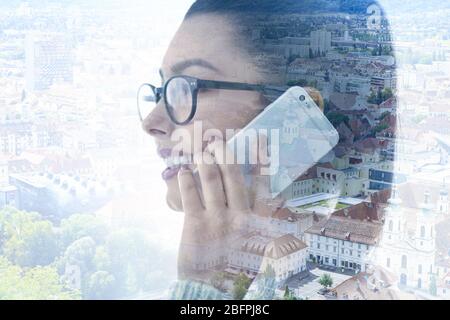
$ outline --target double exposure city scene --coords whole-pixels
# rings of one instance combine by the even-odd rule
[[[106,1],[0,0],[0,231],[0,300],[448,300],[450,295],[450,7],[449,1],[351,0],[122,0]]]

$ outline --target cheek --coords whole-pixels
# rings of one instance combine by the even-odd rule
[[[259,97],[254,94],[228,91],[229,92],[218,94],[214,97],[209,97],[198,104],[197,116],[198,115],[197,119],[208,123],[210,127],[218,129],[222,131],[226,129],[239,129],[244,127],[260,112],[261,108]]]

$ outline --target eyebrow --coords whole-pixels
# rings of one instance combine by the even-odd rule
[[[199,59],[190,59],[181,61],[175,64],[170,68],[172,73],[175,74],[180,74],[186,69],[193,66],[197,66],[214,71],[221,74],[223,73],[216,67],[209,62],[205,60],[201,59],[197,58]],[[161,69],[159,71],[161,77],[164,79],[164,75]]]

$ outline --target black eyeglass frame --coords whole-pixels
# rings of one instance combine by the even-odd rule
[[[196,113],[197,109],[198,94],[199,90],[204,89],[238,90],[249,91],[256,91],[260,92],[268,98],[274,96],[278,97],[286,91],[288,87],[275,86],[271,85],[263,85],[233,82],[200,79],[193,77],[182,75],[172,77],[165,82],[163,86],[159,88],[147,83],[141,85],[138,91],[138,111],[141,121],[144,121],[139,106],[139,93],[142,87],[148,86],[152,89],[156,99],[154,103],[158,103],[163,97],[165,106],[166,112],[173,123],[181,126],[189,124],[193,119]],[[189,83],[192,101],[191,111],[187,119],[181,122],[174,117],[170,110],[171,107],[167,100],[167,91],[168,85],[173,79],[182,78]]]

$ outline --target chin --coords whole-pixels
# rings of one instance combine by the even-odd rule
[[[170,209],[171,209],[178,212],[182,212],[183,210],[179,189],[174,190],[173,186],[171,187],[169,183],[166,198],[166,202]]]
[[[183,212],[183,210],[182,206],[181,201],[175,201],[168,196],[166,198],[167,205],[169,206],[170,210],[171,209],[178,212]]]

